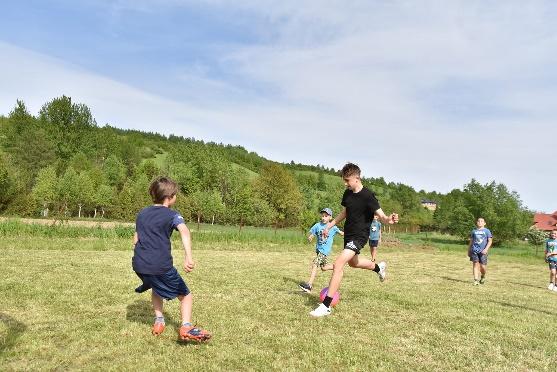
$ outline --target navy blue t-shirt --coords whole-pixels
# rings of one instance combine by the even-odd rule
[[[143,274],[157,275],[167,273],[173,266],[173,261],[171,253],[171,244],[170,239],[172,232],[176,229],[179,224],[184,223],[183,217],[177,212],[164,206],[150,206],[141,210],[138,214],[136,220],[136,230],[138,237],[138,241],[134,248],[134,255],[132,259],[132,267],[135,272]]]

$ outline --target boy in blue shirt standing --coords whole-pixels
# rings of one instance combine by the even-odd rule
[[[474,285],[483,284],[485,283],[486,268],[488,259],[488,252],[492,244],[492,234],[490,230],[485,227],[486,223],[483,217],[479,217],[476,222],[477,229],[472,230],[470,238],[470,243],[468,249],[468,255],[473,265],[473,269]]]
[[[548,289],[557,292],[557,280],[556,282],[557,276],[557,230],[553,230],[550,234],[550,239],[546,240],[545,256],[547,261],[549,265],[550,275],[550,279]]]
[[[171,243],[170,238],[173,231],[178,230],[181,236],[182,244],[185,251],[184,270],[190,273],[194,268],[191,247],[191,236],[182,216],[170,208],[175,204],[178,187],[175,182],[165,177],[160,177],[153,181],[149,189],[154,205],[142,209],[138,214],[136,220],[136,229],[133,240],[134,246],[134,254],[132,260],[133,269],[142,281],[142,285],[135,289],[138,294],[152,289],[151,297],[155,316],[152,334],[158,336],[164,331],[165,323],[163,312],[163,299],[171,300],[177,297],[180,302],[182,325],[179,331],[180,340],[206,341],[211,337],[210,333],[192,325],[192,296],[189,289],[174,266],[171,251]]]
[[[335,226],[329,231],[329,234],[326,238],[323,234],[323,231],[331,220],[333,212],[330,208],[325,208],[320,211],[321,215],[321,221],[312,226],[308,239],[311,243],[315,235],[317,239],[316,244],[316,257],[313,261],[311,275],[310,273],[310,278],[307,283],[302,283],[298,286],[305,292],[310,293],[312,289],[313,282],[317,274],[318,266],[322,271],[333,270],[333,265],[328,263],[328,257],[332,249],[333,239],[335,234],[339,233],[341,235],[345,234]]]
[[[376,215],[374,215],[374,218],[371,224],[370,231],[369,243],[371,252],[372,260],[374,263],[376,260],[377,248],[379,244],[381,241],[381,224],[379,221],[379,217]]]

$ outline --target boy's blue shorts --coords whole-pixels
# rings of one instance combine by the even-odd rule
[[[550,271],[551,270],[557,270],[557,261],[548,261]]]
[[[144,283],[135,289],[135,292],[142,293],[150,289],[151,289],[160,297],[167,300],[171,300],[181,295],[186,296],[191,292],[174,266],[169,271],[164,274],[155,275],[136,273],[142,281]]]
[[[371,240],[370,238],[369,243],[370,247],[378,247],[379,243],[379,240]]]
[[[470,256],[470,261],[474,262],[478,262],[482,265],[487,265],[488,260],[488,256],[487,254],[483,254],[480,252],[472,252]]]

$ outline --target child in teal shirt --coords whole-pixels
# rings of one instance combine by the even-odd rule
[[[310,293],[312,289],[314,280],[317,274],[318,267],[323,271],[333,270],[333,265],[328,262],[328,257],[332,250],[333,238],[335,234],[339,233],[341,235],[345,234],[336,226],[331,229],[328,236],[324,236],[323,231],[327,226],[327,224],[331,221],[333,212],[330,208],[325,208],[321,210],[321,221],[312,226],[308,239],[311,242],[315,236],[317,238],[316,245],[316,258],[313,260],[311,273],[308,282],[299,284],[300,289],[306,292]]]
[[[547,261],[549,265],[550,275],[550,279],[548,289],[557,292],[557,280],[556,282],[557,276],[557,230],[553,230],[550,234],[550,239],[546,240],[545,256]]]

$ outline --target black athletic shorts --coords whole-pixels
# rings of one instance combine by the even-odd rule
[[[361,249],[364,247],[368,240],[368,236],[365,236],[361,237],[345,237],[344,242],[344,249],[348,249],[353,251],[357,254],[360,254]]]

